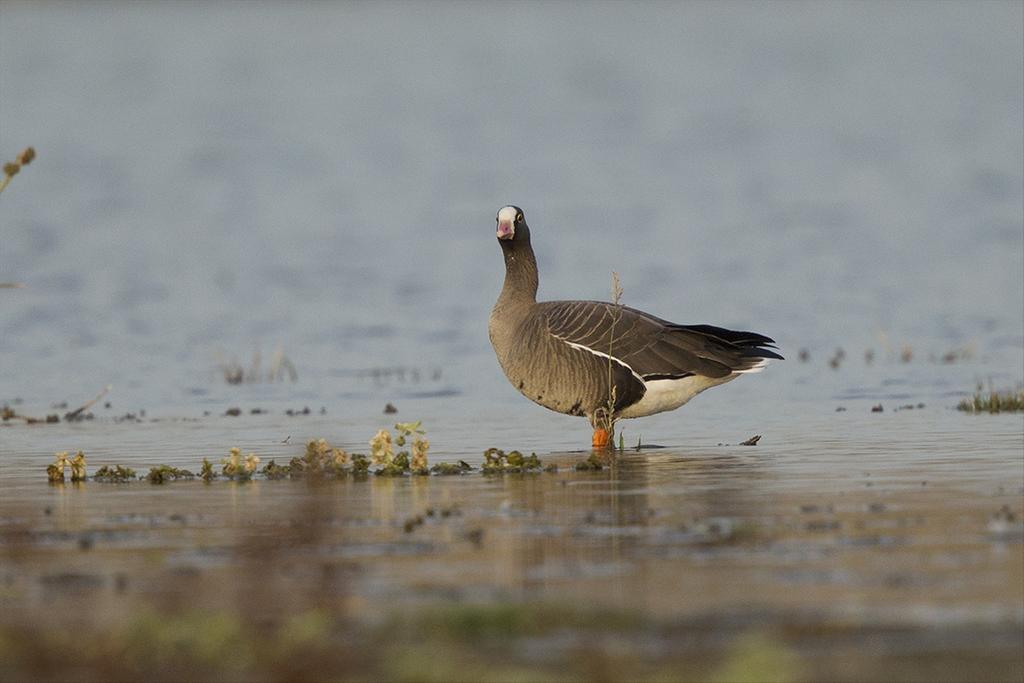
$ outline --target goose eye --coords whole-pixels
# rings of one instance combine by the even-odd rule
[[[517,222],[517,223],[522,221],[523,219],[523,214],[521,213],[517,214],[515,221]]]

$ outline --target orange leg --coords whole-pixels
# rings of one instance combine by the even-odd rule
[[[611,436],[608,430],[601,428],[595,428],[593,433],[592,442],[592,447],[595,449],[603,449],[608,448]]]

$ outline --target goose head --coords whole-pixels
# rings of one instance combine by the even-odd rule
[[[496,236],[504,248],[517,243],[529,243],[529,229],[526,223],[522,209],[512,205],[501,208],[498,212],[496,218]]]

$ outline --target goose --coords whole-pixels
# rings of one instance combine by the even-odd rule
[[[496,234],[505,261],[505,281],[489,318],[489,337],[501,368],[512,385],[533,402],[559,413],[587,417],[593,428],[592,448],[606,448],[612,439],[612,426],[617,419],[642,417],[679,408],[702,391],[728,382],[743,374],[761,371],[769,359],[784,359],[775,350],[775,342],[763,334],[725,329],[709,325],[681,325],[626,306],[598,301],[537,301],[539,275],[523,210],[511,204],[498,210]]]

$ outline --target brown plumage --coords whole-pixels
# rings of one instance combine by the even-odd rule
[[[528,227],[521,209],[511,206],[499,210],[497,232],[507,268],[504,285],[490,317],[489,334],[500,364],[511,383],[528,398],[558,412],[594,418],[596,412],[608,406],[610,397],[614,395],[614,417],[638,417],[677,408],[701,391],[762,367],[767,359],[781,359],[771,339],[758,333],[728,330],[707,325],[679,325],[628,307],[598,301],[566,301],[536,302],[538,275]]]

